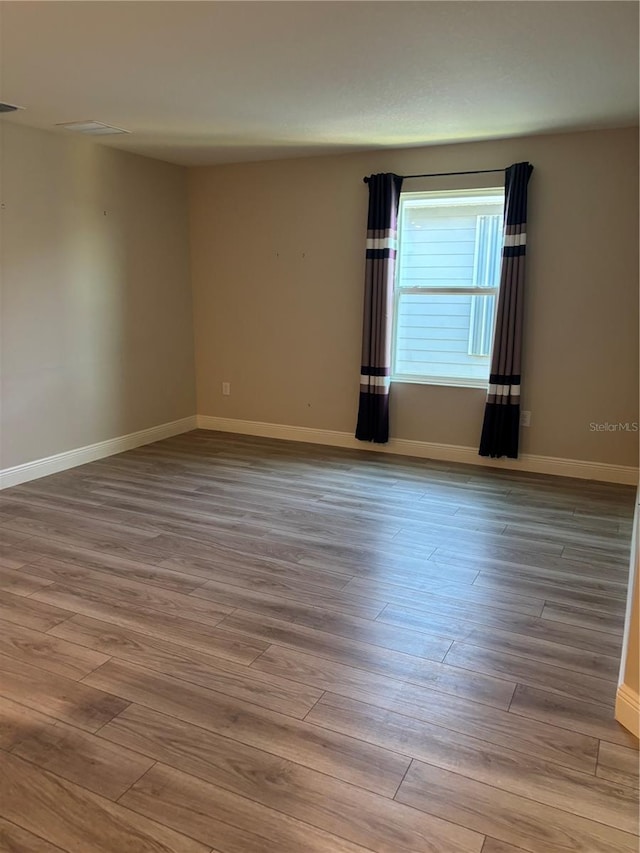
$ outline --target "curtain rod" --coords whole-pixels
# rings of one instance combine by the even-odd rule
[[[406,180],[407,179],[420,178],[427,178],[447,176],[452,176],[476,174],[506,172],[505,168],[500,169],[489,169],[481,170],[459,171],[440,173],[433,173],[399,176]],[[369,182],[369,177],[364,177],[363,180],[365,184]]]

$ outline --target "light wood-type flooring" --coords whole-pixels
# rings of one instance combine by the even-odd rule
[[[0,850],[21,853],[498,853],[635,853],[638,849],[638,742],[612,719],[623,624],[634,492],[632,488],[196,431],[4,491],[0,498]]]

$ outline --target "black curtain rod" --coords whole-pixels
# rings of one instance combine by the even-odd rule
[[[404,180],[416,178],[427,178],[447,176],[452,176],[476,174],[495,173],[501,172],[503,173],[507,170],[504,168],[500,169],[489,169],[481,170],[459,171],[440,173],[434,173],[410,175],[401,176]],[[369,182],[369,177],[364,177],[363,181],[365,184]]]

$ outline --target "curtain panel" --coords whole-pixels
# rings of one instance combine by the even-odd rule
[[[368,178],[369,198],[366,251],[362,348],[359,407],[355,438],[364,441],[387,443],[389,435],[389,400],[391,365],[392,312],[395,269],[397,249],[397,219],[402,177],[390,173],[374,174]]]
[[[527,185],[534,167],[526,161],[512,165],[505,172],[505,221],[499,294],[488,392],[479,450],[481,456],[517,458],[519,441],[523,309],[525,273],[527,209]]]

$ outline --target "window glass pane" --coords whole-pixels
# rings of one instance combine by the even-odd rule
[[[473,300],[495,300],[494,295],[476,296],[450,294],[440,295],[430,293],[418,294],[400,294],[397,302],[395,375],[481,380],[488,381],[490,361],[489,356],[469,354],[469,340]]]
[[[400,206],[398,262],[396,272],[396,309],[394,317],[394,375],[400,378],[415,378],[487,383],[489,374],[501,261],[504,202],[503,188],[479,190],[402,194]],[[455,292],[463,289],[472,290],[476,293]],[[408,288],[421,291],[409,294]]]
[[[501,233],[502,225],[502,199],[497,197],[495,203],[432,205],[408,201],[402,205],[398,286],[453,287],[470,287],[477,283],[477,248],[478,224],[482,217],[499,217],[497,228]]]
[[[499,287],[502,235],[502,215],[480,215],[477,219],[473,283],[480,287]],[[496,302],[495,298],[472,297],[468,354],[473,355],[490,355],[491,353]]]

